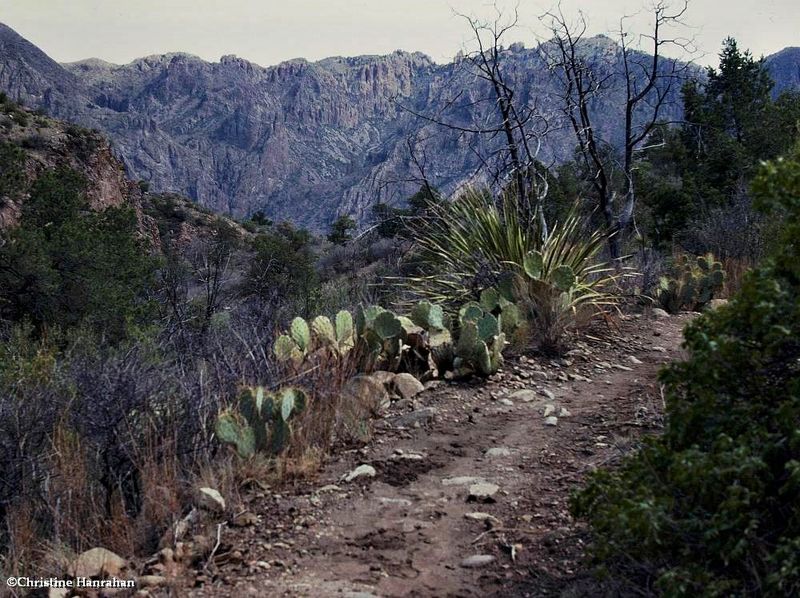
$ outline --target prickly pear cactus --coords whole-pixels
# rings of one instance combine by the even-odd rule
[[[671,313],[675,313],[682,310],[699,311],[723,290],[725,279],[725,274],[721,263],[715,260],[711,253],[693,259],[686,255],[680,256],[676,259],[673,271],[675,277],[661,277],[656,298],[662,308]]]
[[[280,389],[276,394],[267,394],[263,387],[245,389],[240,396],[237,410],[227,409],[218,416],[215,427],[216,434],[221,442],[234,446],[241,458],[249,458],[258,453],[275,456],[283,452],[288,446],[291,436],[291,419],[306,408],[307,398],[302,390],[295,388]]]
[[[495,374],[502,364],[502,350],[505,344],[505,336],[502,332],[500,317],[484,310],[480,304],[474,303],[467,303],[459,312],[459,337],[455,346],[453,366],[457,375],[477,374],[483,376]],[[488,299],[484,304],[489,304]]]

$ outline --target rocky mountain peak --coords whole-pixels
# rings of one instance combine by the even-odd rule
[[[382,56],[333,57],[314,62],[296,58],[267,68],[230,54],[213,63],[181,52],[143,57],[123,66],[94,59],[60,65],[5,26],[0,29],[0,89],[55,116],[105,131],[132,178],[146,180],[152,190],[181,193],[216,211],[244,217],[261,210],[274,219],[289,219],[319,231],[344,212],[366,221],[375,202],[399,203],[418,189],[418,173],[409,153],[409,141],[418,131],[431,181],[446,192],[470,179],[481,164],[475,153],[476,137],[432,125],[415,114],[436,114],[462,90],[467,90],[464,103],[451,105],[446,119],[466,125],[491,118],[486,104],[474,101],[490,94],[461,61],[439,65],[423,53],[398,51]],[[507,49],[522,101],[536,101],[545,112],[557,113],[553,76],[542,59],[542,49],[515,44]],[[800,84],[800,57],[795,49],[788,49],[768,60],[780,88]],[[610,70],[618,68],[619,46],[605,35],[585,39],[581,51]],[[620,128],[619,97],[596,102],[598,128],[613,144]],[[566,127],[549,136],[541,159],[548,161],[571,157],[574,141]],[[679,118],[680,101],[676,90],[663,117]]]

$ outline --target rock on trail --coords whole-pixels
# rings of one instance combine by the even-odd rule
[[[629,316],[621,320],[621,333],[598,327],[576,345],[575,351],[560,360],[509,359],[503,371],[483,384],[441,384],[422,391],[408,386],[417,410],[403,413],[394,402],[384,418],[376,421],[373,441],[366,447],[333,455],[318,478],[283,490],[246,497],[246,509],[258,515],[259,524],[226,530],[225,544],[242,555],[233,564],[221,557],[185,594],[193,596],[312,596],[320,598],[350,596],[540,596],[569,591],[574,595],[597,595],[599,584],[583,567],[585,532],[573,522],[568,509],[569,495],[593,468],[607,466],[642,433],[659,433],[661,401],[656,375],[662,364],[680,356],[681,329],[690,316]],[[515,406],[511,410],[500,402],[506,396]]]

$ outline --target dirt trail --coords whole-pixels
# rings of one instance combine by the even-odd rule
[[[599,589],[581,564],[586,533],[568,514],[568,495],[592,468],[612,465],[644,433],[659,429],[662,406],[656,374],[662,364],[678,356],[685,316],[657,319],[629,315],[621,324],[621,336],[600,330],[591,335],[563,360],[509,358],[503,373],[481,386],[441,384],[415,397],[414,411],[392,412],[380,424],[370,447],[339,456],[328,464],[315,483],[290,495],[253,497],[249,508],[261,516],[259,525],[235,530],[231,547],[242,553],[230,565],[221,564],[218,576],[190,594],[198,596],[295,596],[367,598],[371,596],[487,596],[598,595]],[[489,503],[468,500],[472,485],[485,481],[500,487]],[[341,477],[363,463],[372,466],[378,475],[344,482]],[[397,415],[422,422],[420,426],[398,427]],[[480,555],[485,564],[469,568],[465,559]],[[543,412],[554,409],[555,425],[548,425]]]

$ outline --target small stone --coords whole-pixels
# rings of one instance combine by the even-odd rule
[[[641,360],[634,356],[629,356],[628,359],[629,362],[635,365],[640,365],[644,363]]]
[[[403,411],[410,410],[414,408],[414,399],[400,399],[393,404],[393,409],[397,411]]]
[[[166,577],[154,575],[144,575],[137,578],[137,585],[141,587],[158,587],[166,585],[167,581]]]
[[[86,551],[80,554],[75,561],[68,569],[71,577],[79,578],[82,577],[88,578],[105,576],[110,577],[117,577],[127,566],[127,562],[123,558],[112,552],[102,547],[97,547]]]
[[[668,319],[671,317],[669,313],[664,310],[660,308],[654,308],[650,311],[652,316],[657,319]]]
[[[404,399],[411,399],[423,391],[424,387],[420,381],[412,375],[408,373],[401,373],[395,375],[392,382],[392,386],[399,396]]]
[[[371,478],[376,476],[377,473],[374,467],[366,464],[362,464],[356,468],[344,477],[344,482],[352,482],[352,481],[362,477],[367,477]]]
[[[343,490],[337,485],[330,484],[322,487],[317,490],[317,493],[320,494],[334,492],[342,492]]]
[[[505,406],[512,407],[514,406],[514,402],[506,398],[501,398],[498,402]]]
[[[544,423],[545,426],[549,426],[552,427],[556,426],[558,422],[558,418],[555,416],[552,416],[545,418]]]
[[[486,451],[485,454],[487,457],[495,458],[496,457],[507,457],[511,455],[511,451],[507,448],[503,447],[498,447],[494,448],[491,448]]]
[[[460,566],[464,568],[478,568],[486,566],[492,563],[497,559],[492,555],[474,555],[461,560]]]
[[[555,406],[551,404],[546,404],[548,405],[545,405],[543,416],[546,418],[552,415],[556,412],[556,410]]]
[[[555,395],[549,390],[544,388],[539,390],[540,394],[545,397],[549,400],[554,401],[555,399]]]
[[[221,513],[225,511],[226,505],[225,500],[217,490],[207,487],[202,487],[197,490],[195,500],[196,505],[201,508],[214,513]]]
[[[500,526],[502,522],[491,514],[483,512],[471,512],[466,514],[463,516],[467,519],[480,522],[489,523],[494,527]]]
[[[459,477],[446,478],[441,481],[444,486],[460,486],[479,483],[486,481],[481,478],[472,476],[457,476]]]
[[[532,390],[524,389],[516,391],[510,395],[510,399],[517,400],[525,403],[530,402],[537,400],[537,394]]]
[[[379,497],[377,501],[384,505],[407,506],[411,506],[412,502],[408,499],[396,498],[383,497]]]
[[[256,525],[258,522],[258,516],[254,513],[249,511],[245,511],[236,515],[231,522],[234,527],[246,527]]]
[[[486,482],[473,484],[469,488],[468,501],[481,502],[485,503],[490,502],[495,502],[494,496],[499,491],[499,487],[494,484]]]
[[[566,408],[562,407],[561,407],[559,411],[559,413],[558,417],[567,418],[571,416],[571,414]]]
[[[399,427],[412,427],[415,425],[422,425],[430,423],[434,418],[437,412],[436,408],[429,407],[421,409],[402,415],[392,418],[389,422],[393,425]]]

